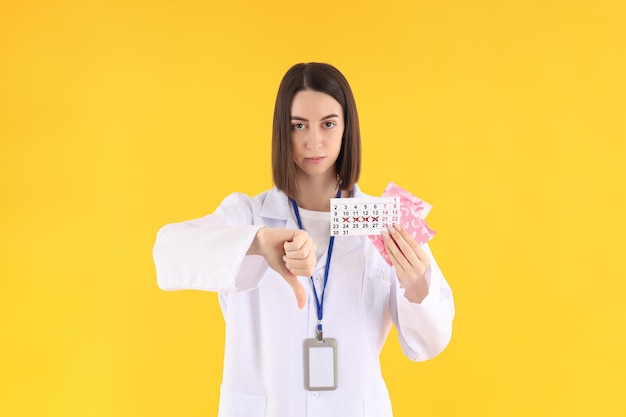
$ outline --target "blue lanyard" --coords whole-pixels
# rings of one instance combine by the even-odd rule
[[[328,279],[330,263],[333,249],[334,240],[334,236],[330,236],[329,245],[327,253],[327,258],[325,268],[323,285],[321,299],[318,296],[313,276],[310,277],[315,298],[316,303],[318,320],[317,329],[317,338],[319,342],[323,340],[322,324],[324,296]],[[298,225],[301,230],[304,230],[296,201],[294,199],[290,199],[293,207]],[[341,194],[341,189],[339,189],[336,198],[340,198]]]

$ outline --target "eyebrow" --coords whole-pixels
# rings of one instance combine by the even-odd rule
[[[305,118],[298,116],[291,116],[291,120],[293,120],[309,122],[309,120]],[[340,117],[336,114],[330,114],[326,116],[325,116],[319,120],[322,121],[332,118],[336,118]]]

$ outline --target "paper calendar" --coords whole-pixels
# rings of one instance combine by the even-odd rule
[[[395,223],[399,223],[401,214],[399,197],[371,197],[367,198],[332,198],[330,204],[330,216],[331,214],[330,236],[370,235],[380,235],[382,231],[387,229],[388,225]]]

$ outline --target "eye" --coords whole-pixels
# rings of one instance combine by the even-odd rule
[[[295,123],[293,124],[292,125],[292,129],[297,131],[299,130],[303,130],[305,127],[306,126],[302,123]]]
[[[323,125],[325,129],[330,129],[336,126],[336,123],[333,121],[325,121]]]

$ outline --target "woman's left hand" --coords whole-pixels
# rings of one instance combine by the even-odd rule
[[[388,231],[383,231],[383,238],[387,252],[396,270],[396,273],[401,286],[405,289],[405,296],[409,301],[419,303],[425,298],[428,293],[428,284],[425,276],[426,272],[430,265],[430,259],[427,254],[413,238],[409,234],[409,233],[398,224],[388,227]]]

